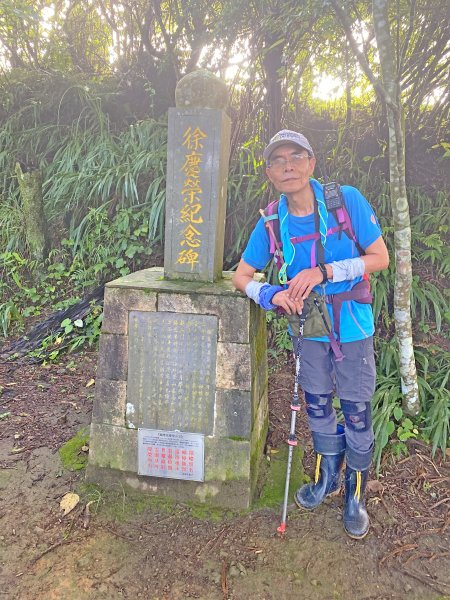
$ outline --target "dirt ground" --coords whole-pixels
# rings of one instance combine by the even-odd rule
[[[206,515],[189,506],[136,498],[120,486],[101,491],[83,484],[83,471],[70,472],[63,467],[57,450],[90,421],[95,377],[96,353],[67,357],[58,365],[43,366],[20,363],[0,363],[0,598],[42,600],[80,600],[126,598],[165,600],[196,598],[205,600],[362,599],[450,599],[450,492],[450,464],[439,455],[432,461],[428,447],[414,440],[409,446],[410,454],[394,464],[386,460],[379,480],[371,479],[367,502],[372,524],[370,534],[362,541],[350,540],[342,529],[342,496],[329,499],[314,512],[304,512],[290,505],[286,537],[278,537],[279,510],[264,508],[241,514]],[[277,449],[284,447],[289,423],[289,404],[293,379],[291,363],[277,369],[270,378],[270,409],[271,427],[269,437],[272,460],[277,460]],[[311,474],[314,459],[301,414],[297,430],[305,451],[305,471]],[[66,492],[78,492],[81,502],[64,517],[58,505]]]

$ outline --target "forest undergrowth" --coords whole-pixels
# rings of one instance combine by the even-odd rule
[[[148,266],[161,265],[164,224],[167,121],[163,118],[131,122],[128,114],[114,120],[115,94],[74,83],[54,94],[53,108],[22,93],[20,105],[0,125],[0,173],[2,184],[0,215],[0,334],[9,339],[26,336],[32,326],[54,312],[65,310],[108,281]],[[403,410],[393,315],[394,260],[387,271],[371,276],[376,324],[377,388],[373,401],[377,470],[384,450],[400,457],[407,452],[406,440],[421,438],[444,453],[449,443],[450,401],[449,378],[450,374],[449,303],[450,251],[448,236],[450,221],[445,185],[439,190],[429,177],[421,187],[411,185],[408,190],[411,217],[413,276],[411,303],[421,408],[419,415],[412,417]],[[258,209],[268,203],[271,192],[264,181],[260,139],[252,137],[239,146],[231,159],[228,183],[228,202],[225,241],[225,268],[233,269],[258,215]],[[333,151],[332,139],[323,137],[319,153],[318,178],[324,172],[359,188],[376,210],[392,258],[394,233],[391,216],[389,189],[382,159],[376,153],[360,156],[365,144],[351,145],[349,133],[338,138],[340,152]],[[52,246],[43,261],[35,260],[30,252],[14,165],[19,154],[28,163],[38,156],[43,176],[43,195]],[[101,301],[95,300],[83,318],[62,318],[28,358],[38,361],[57,361],[63,352],[74,352],[84,346],[96,347],[100,333],[102,316]],[[270,353],[280,357],[291,348],[282,320],[268,313]],[[449,159],[450,152],[443,143],[436,165],[438,172]],[[268,265],[267,278],[273,277],[272,266]]]

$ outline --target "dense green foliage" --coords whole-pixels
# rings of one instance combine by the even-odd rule
[[[300,129],[309,137],[318,155],[317,177],[328,176],[359,187],[377,209],[392,256],[393,234],[388,182],[386,119],[378,97],[360,70],[327,1],[264,0],[258,3],[189,1],[120,3],[70,0],[59,7],[51,2],[0,1],[0,51],[3,68],[0,77],[0,329],[4,337],[20,335],[49,312],[70,306],[100,283],[161,261],[164,224],[167,121],[167,107],[174,104],[175,82],[198,65],[223,74],[233,66],[235,77],[230,81],[232,136],[225,243],[225,267],[232,268],[236,263],[261,207],[267,205],[271,192],[264,179],[261,150],[270,133],[284,126]],[[449,126],[448,49],[449,29],[444,0],[391,3],[390,13],[405,112],[408,192],[412,223],[413,284],[412,307],[422,412],[413,422],[402,412],[392,312],[394,266],[372,278],[377,324],[378,385],[374,401],[378,466],[383,448],[390,442],[395,452],[404,452],[406,439],[421,435],[443,450],[448,444],[450,408],[448,375],[450,251],[448,241],[449,216],[448,203]],[[51,249],[43,265],[32,260],[27,242],[22,204],[14,170],[17,160],[26,168],[42,170],[45,211],[51,235]],[[101,325],[101,309],[96,305],[84,320],[64,321],[59,331],[46,339],[36,357],[55,361],[63,349],[74,350],[86,343],[96,344]],[[368,3],[347,3],[354,31],[360,34],[364,56],[374,73],[379,74]],[[279,356],[291,343],[281,323],[270,314],[271,353]],[[320,82],[329,74],[340,79],[343,94],[336,101],[325,97]]]

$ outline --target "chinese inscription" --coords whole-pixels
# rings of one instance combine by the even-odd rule
[[[142,475],[198,481],[204,481],[204,436],[200,434],[187,433],[178,431],[169,431],[145,429],[138,429],[138,474]]]
[[[132,404],[134,408],[133,426],[157,429],[177,430],[212,434],[214,422],[215,382],[217,339],[217,316],[169,313],[150,313],[131,311],[129,319],[129,364],[127,394],[127,403]]]
[[[203,191],[200,182],[203,143],[201,142],[208,136],[199,128],[188,127],[183,134],[183,146],[187,149],[181,171],[184,175],[183,187],[181,192],[182,200],[182,205],[179,216],[180,220],[183,225],[181,233],[180,247],[176,263],[189,265],[192,271],[199,260],[199,251],[201,244],[201,232],[199,225],[204,222],[201,215],[202,203],[202,195]]]

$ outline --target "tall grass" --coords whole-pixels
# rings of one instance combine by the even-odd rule
[[[263,164],[256,158],[254,145],[246,144],[240,150],[230,165],[228,181],[227,198],[228,203],[225,248],[225,262],[227,267],[233,267],[238,260],[247,241],[253,227],[259,217],[258,209],[262,207],[262,202],[266,194],[267,184],[263,172]]]
[[[5,336],[24,327],[26,318],[69,302],[97,283],[142,267],[163,240],[164,224],[167,124],[149,119],[137,121],[129,116],[116,97],[100,85],[87,85],[61,78],[52,94],[32,95],[31,87],[15,85],[13,107],[7,106],[7,91],[0,78],[1,103],[8,116],[0,124],[0,330]],[[408,189],[411,217],[413,270],[412,303],[422,413],[418,421],[424,436],[429,438],[434,452],[448,443],[449,425],[448,352],[437,349],[438,336],[447,339],[450,317],[448,283],[450,273],[449,208],[444,192],[430,198],[420,190]],[[397,347],[393,335],[392,303],[394,284],[394,263],[392,259],[389,269],[370,278],[375,299],[373,307],[380,335],[377,340],[378,378],[374,401],[374,424],[377,440],[376,462],[380,465],[381,453],[402,423]],[[253,139],[239,148],[230,165],[225,246],[226,268],[235,267],[258,216],[258,209],[267,204],[269,192],[259,157],[257,140]],[[45,208],[53,239],[53,249],[45,265],[38,265],[29,260],[14,164],[17,159],[42,169]],[[383,177],[372,172],[348,149],[339,165],[339,154],[332,156],[333,176],[339,175],[341,182],[356,185],[375,207],[392,258],[394,233],[391,218],[389,186]],[[274,339],[285,349],[289,342],[278,335]],[[43,274],[37,282],[34,273],[38,267]]]
[[[30,166],[42,169],[45,212],[55,239],[54,244],[59,240],[62,221],[66,226],[68,236],[82,238],[78,230],[90,209],[99,207],[109,202],[116,208],[144,205],[149,205],[149,237],[154,241],[162,241],[164,218],[162,207],[164,202],[166,157],[167,123],[150,119],[129,124],[124,121],[112,122],[107,109],[111,109],[111,95],[97,90],[94,86],[78,85],[64,80],[55,93],[45,98],[24,97],[22,103],[0,124],[0,179],[2,192],[0,208],[0,248],[27,254],[26,241],[21,217],[19,193],[14,171],[15,160],[20,160]]]

